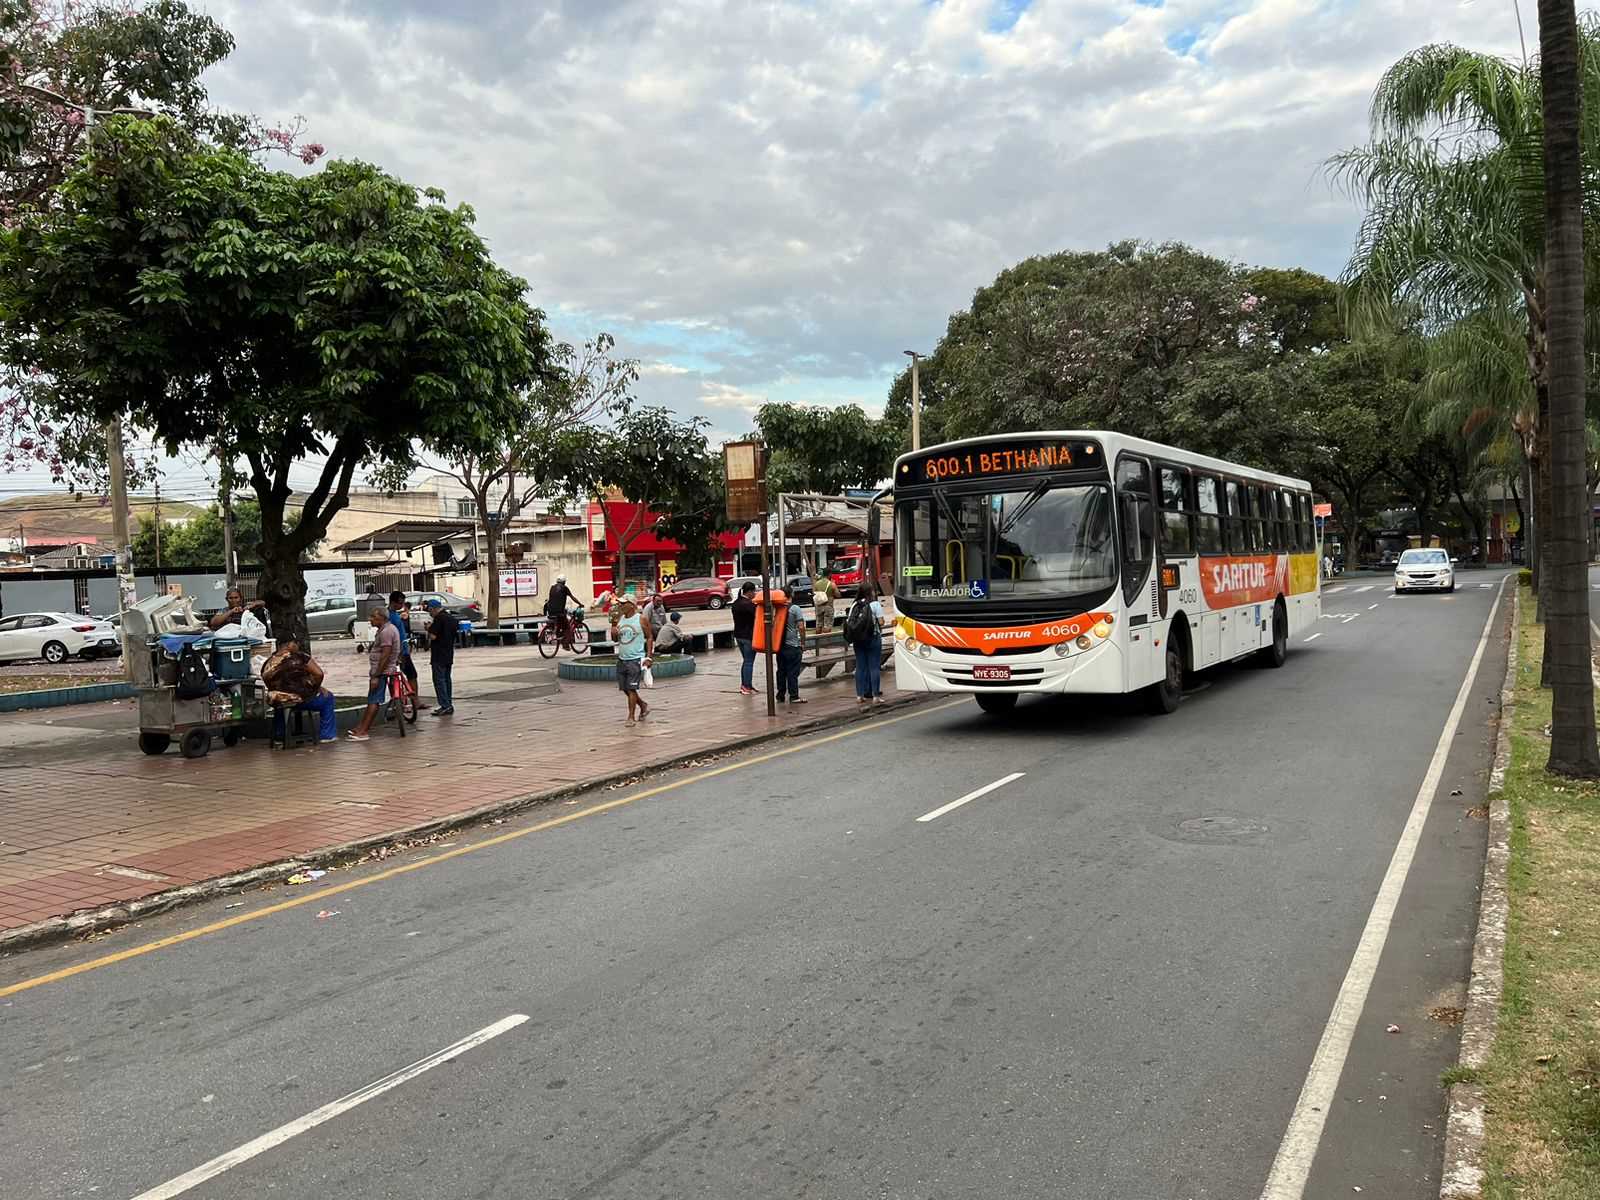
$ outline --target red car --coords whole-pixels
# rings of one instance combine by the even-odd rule
[[[699,608],[720,609],[729,603],[728,581],[709,577],[687,577],[679,580],[660,593],[662,601],[668,609],[681,608]]]

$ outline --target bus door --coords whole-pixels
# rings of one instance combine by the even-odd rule
[[[1128,640],[1128,687],[1130,691],[1158,679],[1164,671],[1163,651],[1155,644],[1160,627],[1156,622],[1159,589],[1151,588],[1155,555],[1154,498],[1152,473],[1147,459],[1124,454],[1118,461],[1116,479],[1117,502],[1120,536],[1121,583]]]

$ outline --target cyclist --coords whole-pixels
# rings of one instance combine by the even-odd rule
[[[558,575],[548,594],[544,609],[547,619],[555,623],[558,635],[558,643],[569,650],[573,648],[572,642],[573,630],[568,608],[575,603],[581,606],[582,602],[577,599],[567,583],[565,575]]]

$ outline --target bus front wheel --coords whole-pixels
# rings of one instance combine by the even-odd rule
[[[1145,689],[1145,699],[1149,711],[1156,715],[1167,715],[1175,711],[1181,702],[1184,670],[1184,658],[1180,643],[1175,639],[1169,638],[1165,650],[1164,661],[1165,665],[1163,679]]]
[[[1010,713],[1015,709],[1018,697],[1015,693],[978,693],[975,698],[980,709],[987,714],[994,715],[1002,715]]]

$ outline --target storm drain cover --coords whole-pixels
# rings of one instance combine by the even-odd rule
[[[1251,843],[1261,840],[1270,830],[1264,823],[1234,814],[1214,813],[1188,817],[1178,820],[1166,836],[1173,840],[1206,844],[1232,844]]]

